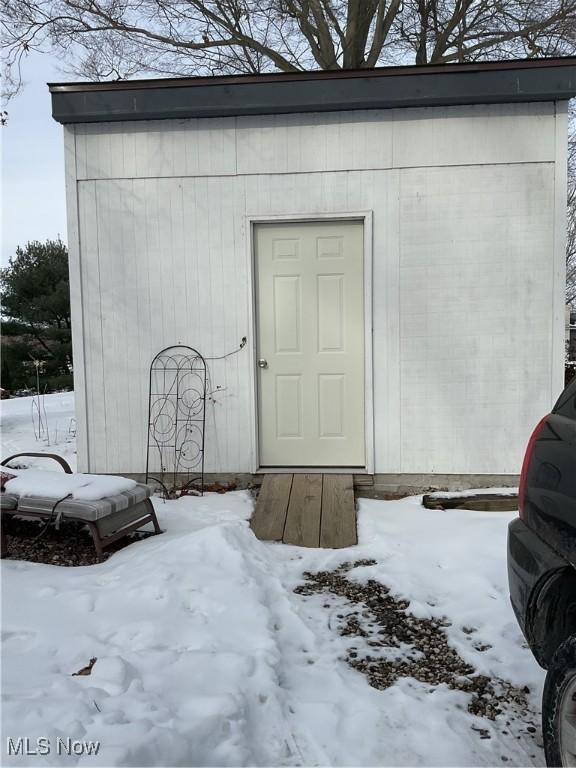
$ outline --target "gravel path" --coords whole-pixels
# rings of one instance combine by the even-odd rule
[[[378,689],[389,688],[400,678],[412,678],[431,686],[446,685],[450,688],[470,694],[468,709],[473,714],[495,722],[497,717],[503,729],[510,725],[505,715],[512,715],[523,722],[522,732],[533,738],[536,731],[536,715],[530,711],[527,701],[528,688],[516,688],[507,681],[478,674],[471,664],[467,663],[449,643],[445,630],[450,624],[447,620],[418,618],[408,612],[409,601],[393,597],[386,586],[373,580],[363,584],[349,579],[349,573],[353,568],[374,565],[375,561],[363,560],[352,563],[347,562],[335,570],[304,574],[306,583],[295,588],[295,592],[302,595],[324,594],[338,597],[342,600],[343,610],[337,614],[336,630],[340,635],[359,638],[358,644],[347,651],[345,661],[352,667],[365,675],[372,686]],[[488,730],[475,728],[481,738],[491,738]],[[474,646],[480,653],[490,647],[479,643]],[[472,635],[476,630],[471,627],[463,631]],[[333,607],[326,603],[325,608]]]

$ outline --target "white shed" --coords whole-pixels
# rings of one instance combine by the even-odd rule
[[[208,358],[210,381],[205,440],[207,472],[318,471],[335,468],[377,476],[379,483],[487,482],[517,476],[529,433],[563,387],[567,101],[576,94],[576,58],[350,71],[51,85],[54,118],[64,124],[79,468],[90,472],[143,473],[146,460],[149,362],[161,348],[178,343],[191,345]]]

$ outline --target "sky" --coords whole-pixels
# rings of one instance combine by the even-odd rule
[[[32,240],[56,239],[59,235],[66,243],[66,221],[64,175],[63,127],[52,119],[50,96],[46,82],[72,79],[60,73],[55,59],[46,54],[32,54],[23,67],[24,88],[7,104],[8,124],[1,128],[2,152],[2,239],[1,263],[4,267],[18,246]]]

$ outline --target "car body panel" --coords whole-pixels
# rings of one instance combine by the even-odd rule
[[[542,666],[546,666],[547,656],[546,644],[542,634],[546,627],[547,619],[543,616],[539,622],[534,614],[538,611],[539,597],[548,593],[554,579],[564,573],[567,565],[566,560],[560,556],[518,517],[509,524],[508,533],[508,575],[511,603],[521,629],[537,660]]]
[[[508,573],[511,602],[521,628],[536,658],[542,666],[547,666],[555,649],[564,638],[575,631],[576,599],[576,377],[561,395],[549,416],[543,421],[534,439],[533,448],[526,470],[524,494],[519,517],[510,524],[508,534]]]
[[[535,443],[531,461],[528,470],[523,516],[526,525],[536,532],[548,545],[574,565],[576,565],[576,420],[558,413],[552,412],[544,424]],[[576,391],[573,398],[576,402]]]

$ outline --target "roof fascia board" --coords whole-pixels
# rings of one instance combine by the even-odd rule
[[[191,78],[185,81],[137,81],[119,84],[63,84],[51,86],[53,118],[62,123],[95,122],[235,116],[436,106],[448,106],[566,100],[576,96],[576,58],[568,60],[542,60],[516,67],[507,66],[484,68],[449,65],[429,71],[424,67],[372,70],[368,73],[357,72],[340,77],[286,77],[282,75],[241,78],[202,78],[201,88]]]

